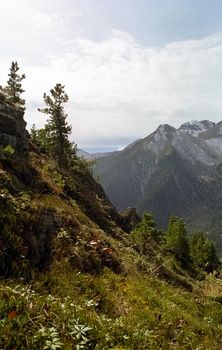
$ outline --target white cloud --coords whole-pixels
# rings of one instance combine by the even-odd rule
[[[186,120],[193,119],[207,118],[211,120],[222,120],[222,71],[221,67],[222,57],[222,32],[202,39],[171,43],[162,47],[141,47],[134,38],[127,33],[119,31],[112,31],[99,41],[86,37],[75,35],[75,30],[81,23],[81,16],[78,12],[62,13],[54,9],[43,11],[43,3],[38,7],[33,5],[42,2],[26,1],[0,0],[0,25],[1,33],[0,44],[2,49],[0,55],[0,74],[5,78],[0,83],[4,83],[11,60],[17,59],[21,66],[21,72],[25,72],[27,76],[25,84],[27,105],[26,119],[30,126],[34,121],[38,127],[44,124],[45,116],[35,111],[36,107],[41,105],[43,92],[48,90],[58,82],[65,84],[70,100],[68,107],[69,119],[73,126],[73,137],[81,146],[85,145],[114,144],[120,147],[130,140],[145,136],[151,132],[161,123],[167,123],[177,126]],[[10,2],[14,4],[15,8],[8,6]],[[10,14],[13,21],[7,21]]]

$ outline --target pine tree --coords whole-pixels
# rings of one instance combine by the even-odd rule
[[[37,125],[33,124],[30,130],[30,136],[33,143],[37,144],[38,140],[38,132],[36,128],[36,126]]]
[[[46,107],[38,110],[43,113],[48,114],[49,118],[46,125],[47,131],[48,143],[48,147],[52,156],[55,157],[56,160],[60,169],[65,168],[68,164],[73,151],[73,146],[68,137],[72,129],[70,125],[68,125],[66,120],[67,116],[64,110],[63,104],[68,102],[68,95],[65,93],[64,88],[61,84],[56,84],[54,88],[50,90],[50,95],[47,95],[45,92],[43,97],[46,105]]]
[[[25,74],[20,75],[18,74],[19,68],[18,63],[13,61],[10,68],[10,73],[8,74],[9,78],[9,79],[5,88],[6,93],[9,95],[9,99],[14,103],[18,103],[19,105],[24,106],[25,104],[25,100],[21,98],[21,95],[25,90],[22,89],[22,83],[21,85],[22,80],[26,78]]]
[[[165,239],[166,237],[167,246],[172,252],[175,256],[178,259],[185,263],[189,261],[189,248],[187,238],[187,233],[185,224],[182,219],[179,218],[175,216],[171,216],[166,234]]]
[[[219,262],[216,253],[215,245],[214,245],[213,241],[209,240],[203,233],[193,233],[191,237],[189,242],[190,250],[190,255],[193,262],[195,266],[202,268],[207,271],[209,272],[211,271],[218,266]]]
[[[40,148],[41,151],[49,154],[50,152],[49,143],[50,145],[50,132],[48,127],[48,123],[44,128],[38,129],[37,130],[35,125],[34,123],[32,127],[30,130],[30,136],[31,140],[36,146]]]
[[[163,234],[162,231],[158,230],[156,226],[157,226],[156,222],[155,222],[151,213],[147,212],[143,215],[141,222],[139,222],[135,228],[132,233],[132,238],[133,242],[137,245],[141,253],[145,254],[149,252],[151,240],[155,241],[158,243],[160,243],[162,239]]]

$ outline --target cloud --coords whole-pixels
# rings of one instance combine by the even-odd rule
[[[146,47],[139,44],[134,37],[123,31],[113,30],[96,40],[89,36],[80,35],[80,31],[75,31],[76,27],[81,26],[82,16],[79,12],[62,13],[53,8],[42,11],[44,6],[29,6],[30,2],[24,0],[17,2],[10,0],[2,0],[0,4],[0,25],[1,33],[0,44],[3,49],[0,54],[0,73],[6,82],[7,72],[11,60],[17,59],[21,66],[21,72],[25,72],[27,76],[25,83],[27,107],[26,119],[29,126],[34,123],[38,126],[43,126],[46,117],[36,111],[36,107],[42,105],[42,95],[58,82],[65,84],[70,100],[67,106],[69,121],[73,127],[73,139],[81,146],[121,147],[128,141],[148,135],[161,123],[168,123],[176,127],[185,120],[205,118],[218,121],[222,118],[222,106],[221,102],[222,90],[222,32],[200,39],[175,42],[159,47]],[[7,19],[12,10],[7,5],[10,1],[17,4],[12,14],[13,27]]]
[[[139,46],[135,40],[126,33],[113,31],[107,39],[97,42],[88,39],[78,38],[73,41],[69,52],[59,59],[55,56],[52,62],[53,71],[62,72],[61,76],[67,83],[71,100],[69,108],[76,135],[80,138],[80,142],[104,142],[104,135],[110,143],[111,136],[136,138],[147,135],[160,123],[169,123],[177,126],[187,119],[200,118],[219,119],[222,114],[221,97],[221,82],[222,74],[220,66],[222,55],[222,38],[220,33],[214,36],[202,39],[175,43],[162,47],[147,48]]]

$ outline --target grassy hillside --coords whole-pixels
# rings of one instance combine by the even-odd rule
[[[193,269],[186,270],[168,253],[151,240],[149,252],[145,255],[138,254],[131,240],[131,236],[124,231],[124,222],[107,199],[101,187],[93,179],[85,163],[77,159],[75,169],[63,173],[59,172],[54,162],[34,149],[26,159],[19,157],[9,149],[1,149],[0,154],[0,275],[0,349],[151,349],[155,350],[164,349],[222,349],[222,302],[221,279]]]

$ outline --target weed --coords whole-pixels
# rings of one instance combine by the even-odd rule
[[[34,344],[36,348],[36,349],[51,350],[57,350],[62,348],[63,347],[63,343],[61,341],[59,337],[58,331],[53,327],[47,328],[43,326],[41,326],[41,327],[36,333],[34,336]]]
[[[78,319],[72,319],[69,323],[69,332],[70,336],[74,339],[75,343],[76,350],[83,350],[88,349],[89,344],[90,342],[89,333],[92,329],[92,328],[80,323],[80,320]]]

